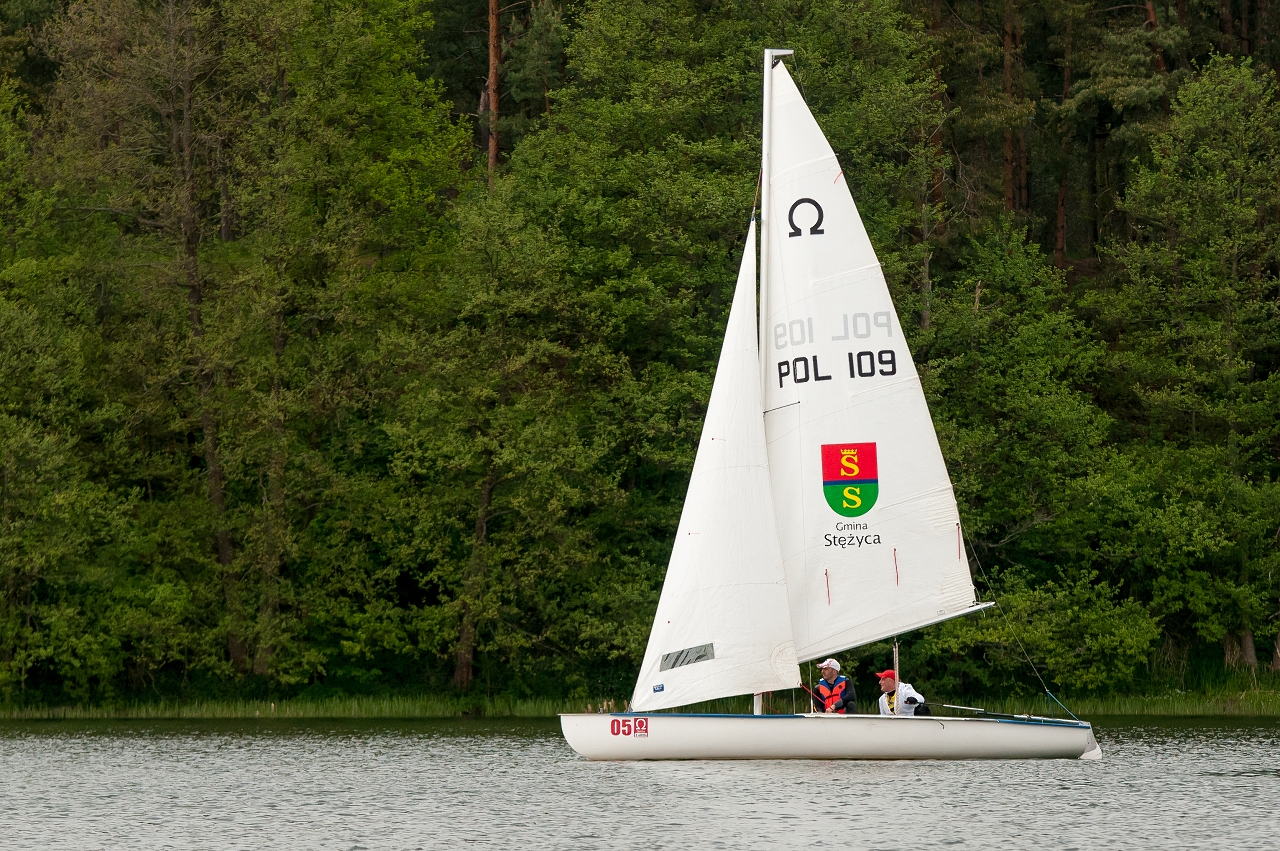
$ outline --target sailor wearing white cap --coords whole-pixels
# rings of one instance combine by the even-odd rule
[[[840,668],[839,662],[833,658],[829,658],[820,664],[822,677],[815,686],[812,692],[815,711],[831,714],[844,714],[856,712],[856,695],[852,682],[839,674]]]

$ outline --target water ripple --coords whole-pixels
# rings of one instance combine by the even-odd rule
[[[342,722],[57,722],[0,725],[0,834],[5,849],[330,849],[354,851],[488,847],[603,849],[834,847],[989,848],[994,844],[1056,849],[1212,847],[1228,835],[1235,844],[1264,848],[1272,844],[1280,727],[1275,721],[1211,721],[1201,720],[1100,724],[1097,734],[1107,756],[1101,762],[784,762],[589,763],[574,756],[551,721]]]

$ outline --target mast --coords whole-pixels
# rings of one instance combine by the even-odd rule
[[[772,120],[772,83],[773,69],[780,57],[794,54],[790,49],[766,49],[764,53],[763,74],[763,100],[760,231],[759,306],[759,349],[760,353],[762,389],[768,380],[765,359],[767,353],[768,297],[768,281],[771,238],[771,183],[770,179]]]
[[[761,244],[760,251],[758,338],[762,391],[767,380],[764,360],[767,352],[767,337],[766,332],[768,320],[767,281],[769,262],[770,205],[771,201],[770,172],[772,85],[772,70],[779,57],[792,54],[793,50],[781,49],[765,49],[764,53],[763,76],[762,143],[760,229]],[[753,714],[759,715],[763,713],[763,693],[755,693],[753,697]]]
[[[900,674],[899,655],[899,643],[896,635],[893,642],[893,667],[895,686],[896,690],[901,682]],[[900,714],[899,709],[899,704],[895,698],[895,703],[894,714]]]

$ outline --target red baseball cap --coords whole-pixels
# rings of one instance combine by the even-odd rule
[[[883,671],[876,674],[877,677],[881,679],[888,678],[896,680],[896,672],[892,669],[888,669],[890,670]]]

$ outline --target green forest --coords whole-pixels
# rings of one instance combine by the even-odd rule
[[[374,695],[627,698],[650,628],[699,436],[758,179],[763,48],[793,48],[787,64],[837,154],[884,269],[923,381],[964,522],[978,594],[1007,615],[959,619],[904,638],[906,677],[933,695],[1033,694],[1044,681],[1062,695],[1161,694],[1221,686],[1275,689],[1280,681],[1280,95],[1280,4],[1262,0],[1178,0],[1115,5],[1083,0],[520,0],[3,0],[0,4],[0,705],[19,706]],[[845,654],[857,682],[889,659],[885,644]]]

